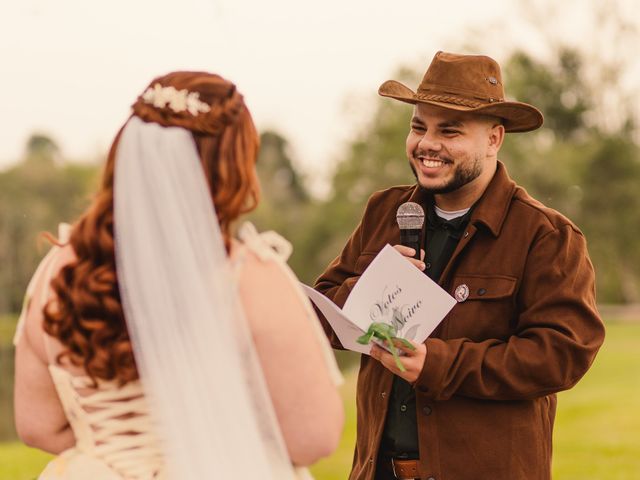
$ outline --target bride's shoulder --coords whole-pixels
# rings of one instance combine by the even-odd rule
[[[276,232],[272,231],[258,232],[255,226],[249,222],[244,222],[238,230],[238,237],[240,244],[244,246],[254,254],[262,261],[275,260],[280,260],[286,263],[292,252],[292,244]]]
[[[19,318],[14,337],[14,344],[17,345],[25,329],[33,330],[33,338],[40,338],[39,332],[43,316],[42,310],[48,301],[54,297],[51,280],[56,277],[63,267],[75,261],[77,257],[73,248],[69,242],[70,234],[70,226],[66,224],[60,224],[58,230],[58,238],[50,237],[53,244],[50,250],[41,260],[27,287],[23,302],[23,307]]]
[[[288,241],[278,234],[272,231],[259,233],[253,224],[246,222],[238,230],[238,239],[233,247],[231,256],[233,268],[236,273],[240,288],[247,291],[276,290],[288,290],[290,285],[297,285],[297,279],[286,262],[292,251],[292,246]]]

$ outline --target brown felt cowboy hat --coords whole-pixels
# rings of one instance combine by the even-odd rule
[[[378,90],[380,95],[393,98],[410,104],[423,103],[430,104],[452,110],[491,115],[501,118],[506,132],[524,132],[538,129],[543,124],[543,115],[538,109],[526,103],[505,101],[504,91],[500,68],[496,61],[486,56],[453,54],[440,51],[435,55],[416,92],[399,82],[392,80],[384,82]]]

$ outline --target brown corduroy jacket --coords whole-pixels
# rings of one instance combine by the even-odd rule
[[[571,388],[587,372],[604,338],[604,327],[596,309],[593,271],[582,232],[564,216],[536,201],[510,179],[502,163],[474,209],[467,228],[438,283],[452,295],[457,286],[464,284],[470,289],[468,299],[456,305],[426,342],[427,350],[425,365],[415,385],[422,478],[440,480],[543,480],[551,478],[552,431],[556,407],[556,392]],[[361,221],[341,253],[317,280],[316,287],[341,307],[363,271],[385,244],[398,244],[400,239],[395,217],[398,205],[409,200],[424,205],[431,200],[416,185],[395,187],[373,194],[368,203]],[[373,480],[393,374],[369,356],[362,355],[357,388],[357,440],[350,480]],[[335,348],[342,347],[324,319],[322,323]]]

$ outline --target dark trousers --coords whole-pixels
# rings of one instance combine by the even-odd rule
[[[375,476],[375,480],[397,480],[393,472],[390,460],[389,459],[385,459],[380,455],[377,462]]]

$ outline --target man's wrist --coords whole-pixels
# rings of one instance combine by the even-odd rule
[[[440,392],[438,386],[442,385],[442,380],[445,373],[443,358],[445,356],[446,346],[445,340],[429,338],[425,342],[426,349],[425,360],[421,371],[416,380],[412,385],[418,394],[424,395],[430,398],[436,398]]]

